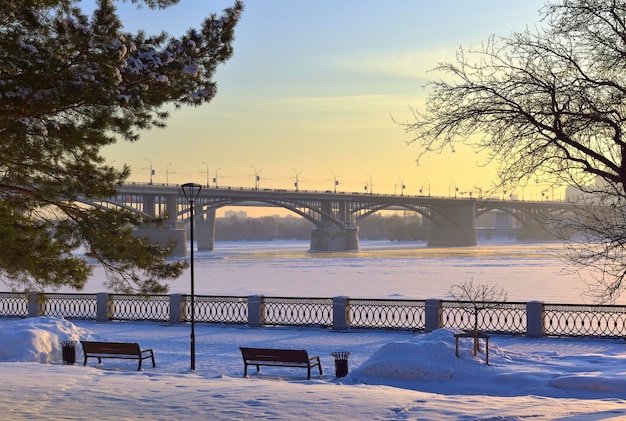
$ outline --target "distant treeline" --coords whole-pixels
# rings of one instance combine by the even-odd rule
[[[216,219],[215,234],[215,241],[268,241],[278,239],[293,239],[310,240],[310,231],[315,225],[303,218],[291,216],[280,217],[274,216],[251,218],[233,215]],[[394,214],[389,216],[376,214],[365,218],[359,225],[359,237],[362,239],[377,240],[414,241],[426,239],[421,217],[414,213],[407,213],[402,215]]]

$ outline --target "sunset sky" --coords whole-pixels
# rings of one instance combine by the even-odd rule
[[[362,192],[371,179],[373,193],[394,193],[415,194],[421,189],[434,195],[446,196],[457,187],[462,194],[491,187],[495,168],[479,168],[481,157],[470,151],[429,155],[417,166],[418,147],[405,144],[411,138],[393,120],[412,120],[411,107],[422,107],[427,94],[426,81],[443,76],[428,71],[439,62],[452,61],[457,47],[475,47],[492,35],[505,35],[538,25],[543,1],[461,0],[420,1],[414,0],[247,0],[241,20],[237,27],[234,56],[217,71],[218,95],[210,104],[197,108],[187,108],[173,113],[166,129],[145,131],[136,144],[122,143],[104,150],[107,159],[115,165],[129,164],[133,171],[130,181],[149,182],[152,164],[154,183],[212,182],[216,174],[218,186],[255,187],[255,173],[260,177],[259,188],[293,189],[297,174],[300,190],[332,190],[337,179],[337,191]],[[179,5],[162,11],[138,10],[131,3],[117,3],[126,30],[144,29],[147,33],[166,32],[177,36],[190,27],[198,27],[203,17],[231,5],[233,1],[181,0]],[[526,200],[546,187],[538,186],[537,192],[525,191]]]

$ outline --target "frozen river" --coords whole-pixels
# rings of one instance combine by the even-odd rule
[[[330,297],[343,295],[355,298],[410,298],[414,299],[449,298],[450,287],[472,279],[475,284],[496,284],[507,292],[509,301],[522,301],[539,300],[547,303],[592,304],[593,300],[584,294],[589,288],[579,274],[568,271],[565,264],[557,255],[563,246],[557,242],[535,243],[519,243],[512,240],[491,240],[482,242],[476,247],[450,248],[429,248],[423,243],[413,243],[378,241],[361,241],[361,252],[329,253],[308,253],[308,241],[234,242],[216,242],[214,252],[194,252],[195,290],[197,295],[225,295],[244,296],[255,294],[277,297]],[[102,280],[104,276],[101,268],[97,267],[85,292],[103,292]],[[170,293],[189,293],[190,277],[187,273],[170,285]],[[626,298],[617,303],[626,303]]]

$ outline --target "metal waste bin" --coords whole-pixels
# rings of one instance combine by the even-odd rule
[[[69,341],[61,341],[62,353],[62,359],[64,364],[73,365],[76,361],[76,349],[77,341],[67,340]]]
[[[348,373],[348,357],[351,352],[343,351],[341,352],[332,352],[331,354],[334,358],[335,362],[336,378],[345,377]]]

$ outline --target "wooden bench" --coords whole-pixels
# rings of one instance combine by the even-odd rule
[[[138,343],[104,342],[81,341],[84,355],[84,365],[86,365],[89,357],[98,358],[98,364],[102,364],[102,358],[134,359],[138,359],[138,371],[141,370],[143,360],[150,358],[152,361],[153,367],[156,367],[154,356],[152,349],[141,350]]]
[[[306,350],[271,349],[259,348],[252,348],[240,347],[244,363],[244,377],[247,377],[247,371],[248,365],[255,365],[258,373],[260,370],[260,366],[269,366],[298,367],[307,368],[307,379],[311,378],[311,369],[317,366],[321,377],[323,374],[320,360],[318,356],[309,357]]]

